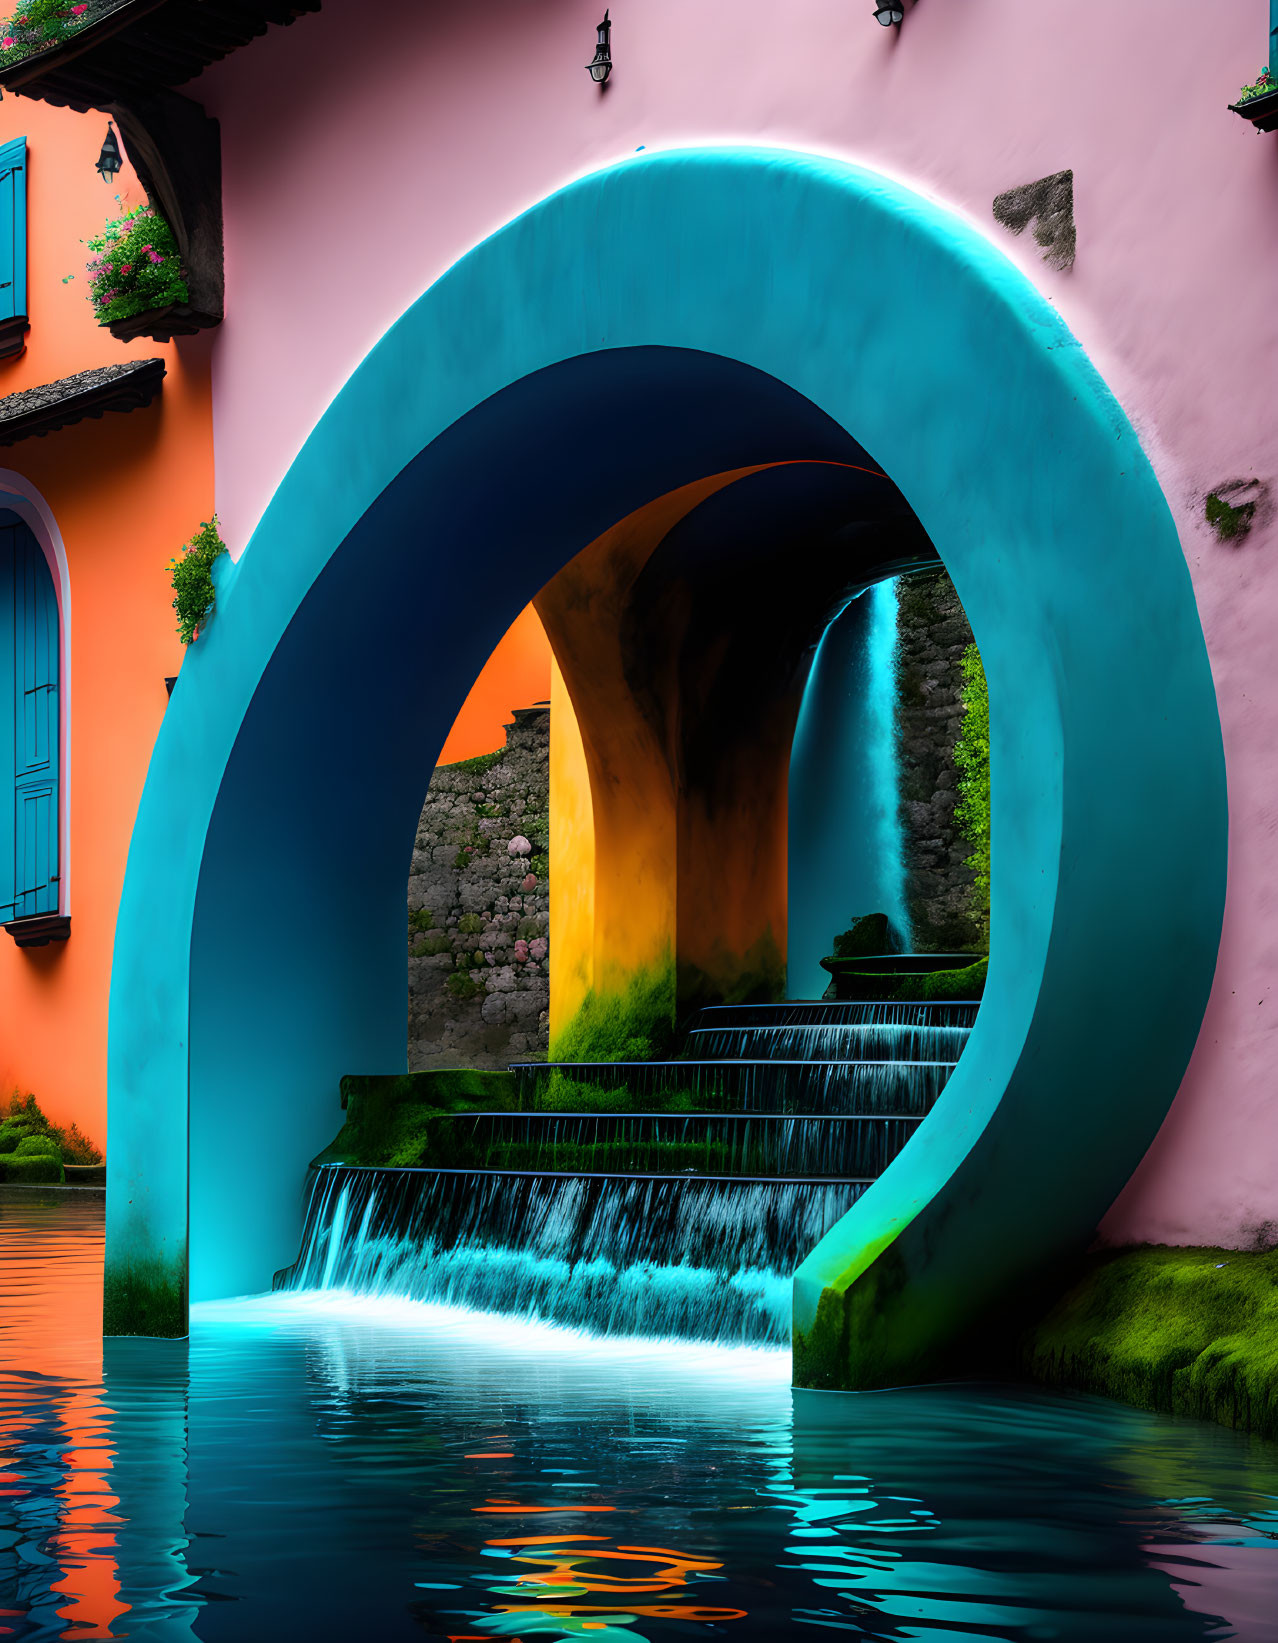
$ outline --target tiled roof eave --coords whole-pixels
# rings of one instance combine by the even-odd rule
[[[0,446],[11,446],[29,437],[40,437],[85,419],[101,417],[107,411],[127,412],[150,405],[159,391],[166,369],[163,359],[153,358],[117,365],[93,368],[54,382],[23,390],[0,398]]]

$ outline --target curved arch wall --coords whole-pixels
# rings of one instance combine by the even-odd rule
[[[424,775],[490,645],[539,584],[620,517],[696,478],[767,461],[844,461],[852,437],[892,476],[946,560],[983,647],[994,707],[996,876],[991,983],[969,1055],[907,1153],[809,1259],[797,1278],[798,1374],[810,1382],[872,1384],[934,1367],[957,1331],[1037,1264],[1084,1240],[1159,1126],[1188,1060],[1214,964],[1224,883],[1225,800],[1215,699],[1188,575],[1170,515],[1130,427],[1068,332],[1013,266],[958,220],[883,178],[826,159],[763,151],[692,151],[629,162],[564,189],[484,243],[427,291],[364,362],[302,450],[240,562],[223,576],[218,616],[186,665],[157,745],[130,854],[113,970],[108,1310],[118,1329],[183,1325],[189,1069],[191,1286],[197,1298],[262,1287],[294,1251],[301,1171],[323,1134],[340,1072],[402,1067],[402,887]],[[255,1147],[229,1171],[217,1153],[230,1102],[254,1114]],[[415,601],[426,598],[449,617],[439,646],[410,646]],[[1147,960],[1133,977],[1127,946],[1094,941],[1101,924],[1128,930]],[[1164,804],[1163,836],[1151,846],[1140,822],[1155,794]],[[885,313],[875,298],[887,277],[916,300]],[[1162,716],[1147,715],[1144,681],[1160,665]],[[1168,789],[1188,756],[1200,779]]]
[[[964,218],[1018,266],[1078,337],[1139,430],[1182,538],[1218,687],[1231,793],[1231,894],[1212,999],[1179,1099],[1156,1144],[1103,1230],[1110,1239],[1245,1244],[1278,1218],[1278,1135],[1271,1121],[1278,865],[1270,844],[1278,707],[1271,679],[1278,586],[1270,572],[1278,513],[1240,546],[1219,544],[1203,522],[1203,495],[1230,478],[1278,478],[1278,435],[1260,362],[1278,349],[1271,271],[1278,256],[1274,138],[1261,138],[1224,106],[1266,59],[1266,0],[1211,6],[1187,0],[917,0],[899,31],[877,27],[866,0],[699,0],[693,25],[685,0],[654,0],[613,8],[615,72],[603,96],[585,75],[599,13],[585,0],[535,7],[511,0],[480,7],[386,0],[371,31],[359,0],[326,0],[323,9],[210,69],[192,89],[222,122],[230,310],[215,343],[219,509],[238,553],[310,430],[360,360],[426,286],[496,227],[573,178],[637,153],[701,143],[752,143],[826,153],[885,172]],[[1029,232],[1013,239],[992,218],[997,193],[1072,168],[1079,253],[1072,269],[1050,268]],[[875,292],[875,311],[915,301],[909,282]],[[335,213],[361,250],[356,274],[334,237]],[[1228,300],[1221,302],[1221,246],[1229,247]],[[1151,713],[1161,693],[1157,670],[1148,681]],[[1157,802],[1144,822],[1150,837],[1159,831]]]

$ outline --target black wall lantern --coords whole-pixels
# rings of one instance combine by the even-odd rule
[[[97,163],[96,168],[103,181],[109,183],[118,174],[122,167],[122,156],[118,141],[110,122]]]
[[[879,3],[875,5],[874,14],[877,21],[883,26],[899,25],[903,21],[904,7],[902,0],[896,0],[896,3]]]
[[[610,8],[606,10],[604,19],[597,25],[597,44],[594,58],[587,68],[593,81],[601,85],[607,81],[612,67],[610,48],[610,37],[611,29]]]

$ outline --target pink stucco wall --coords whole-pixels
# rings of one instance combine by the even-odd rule
[[[1278,677],[1272,636],[1278,623],[1278,539],[1268,526],[1237,548],[1220,545],[1201,523],[1202,494],[1233,477],[1278,478],[1278,421],[1271,410],[1273,363],[1278,356],[1278,136],[1259,137],[1224,106],[1265,62],[1268,0],[915,0],[899,33],[876,26],[869,0],[625,0],[613,5],[615,76],[602,96],[584,73],[601,7],[595,0],[324,0],[323,11],[238,53],[191,88],[223,122],[228,316],[215,342],[215,429],[219,512],[237,552],[309,429],[371,344],[448,264],[509,217],[574,176],[646,148],[739,140],[822,151],[886,170],[979,224],[1058,305],[1139,428],[1179,523],[1217,680],[1229,770],[1232,830],[1229,903],[1216,985],[1194,1059],[1169,1121],[1103,1229],[1111,1239],[1245,1244],[1278,1218],[1278,990]],[[1079,258],[1070,273],[1055,273],[991,220],[993,195],[1067,166],[1075,171]],[[1130,932],[1102,929],[1096,939],[1126,941]],[[1158,679],[1150,679],[1150,713],[1158,713]]]

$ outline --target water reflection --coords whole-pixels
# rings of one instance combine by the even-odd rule
[[[1278,1638],[1278,1451],[1220,1429],[1147,1417],[1103,1402],[987,1388],[931,1388],[850,1398],[790,1392],[783,1354],[586,1339],[403,1303],[377,1307],[346,1296],[278,1296],[198,1310],[190,1345],[99,1341],[100,1202],[0,1193],[0,1636],[44,1638],[264,1639],[593,1639],[611,1643],[795,1637],[809,1626],[865,1639],[1028,1643],[1032,1640]]]

